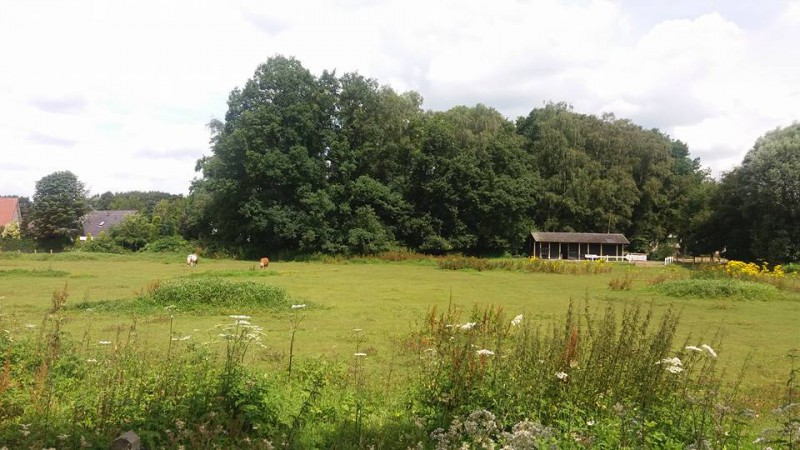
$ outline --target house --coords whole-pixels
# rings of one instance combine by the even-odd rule
[[[96,210],[88,213],[82,220],[83,232],[80,238],[81,241],[86,241],[88,236],[96,237],[103,231],[108,231],[110,227],[120,224],[127,216],[137,213],[137,210]]]
[[[585,260],[603,259],[620,261],[625,258],[625,246],[630,244],[627,238],[622,234],[600,233],[541,232],[531,232],[529,246],[532,256],[543,259]]]
[[[0,200],[0,232],[8,223],[14,223],[21,224],[22,219],[19,206],[19,198],[15,197],[2,197]]]

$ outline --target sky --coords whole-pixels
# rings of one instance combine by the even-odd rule
[[[800,118],[800,0],[385,0],[297,0],[276,2],[263,0],[29,0],[4,4],[0,25],[0,195],[34,196],[36,180],[57,171],[70,170],[83,182],[90,193],[157,190],[177,194],[188,194],[198,158],[210,155],[208,121],[225,117],[228,93],[251,78],[257,66],[276,54],[294,57],[317,76],[327,69],[342,74],[355,71],[401,92],[413,89],[422,95],[425,109],[445,110],[458,105],[486,104],[513,120],[548,102],[568,102],[576,112],[599,115],[608,111],[647,128],[656,128],[689,144],[690,152],[716,177],[738,165],[759,136]]]

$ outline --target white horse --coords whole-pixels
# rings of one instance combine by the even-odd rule
[[[186,262],[188,266],[196,266],[199,258],[197,254],[194,253],[187,255]]]

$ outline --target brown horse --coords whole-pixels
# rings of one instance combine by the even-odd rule
[[[262,269],[264,269],[268,267],[270,261],[268,257],[264,257],[260,259],[259,267]]]

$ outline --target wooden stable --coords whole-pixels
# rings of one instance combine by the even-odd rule
[[[625,246],[631,244],[623,234],[598,233],[536,232],[532,232],[530,236],[529,247],[531,255],[541,259],[584,260],[604,259],[612,261],[620,261],[625,260]]]

